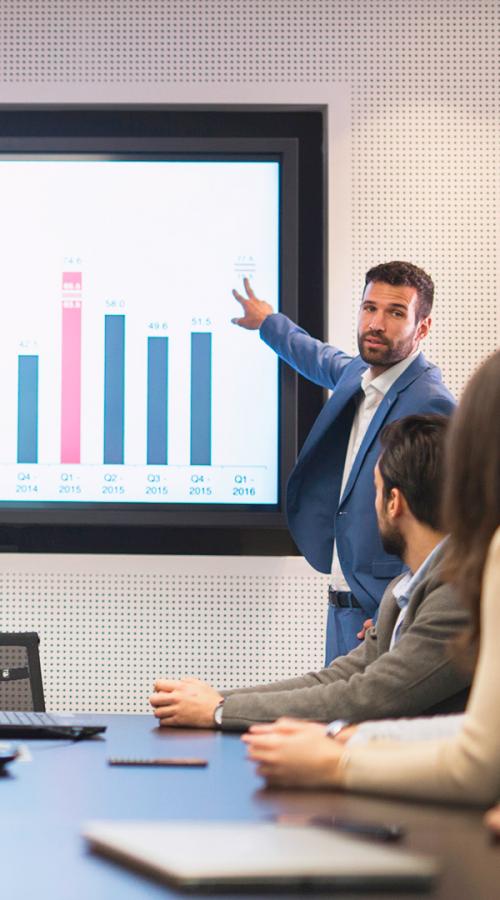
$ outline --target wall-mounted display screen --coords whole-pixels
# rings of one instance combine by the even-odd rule
[[[283,554],[296,552],[285,525],[286,480],[324,398],[320,389],[293,373],[258,337],[230,322],[242,312],[231,292],[248,276],[257,294],[319,338],[323,332],[325,275],[324,184],[324,111],[300,108],[98,104],[4,107],[0,119],[0,386],[0,551],[131,553]]]
[[[240,313],[230,291],[248,275],[261,295],[280,305],[280,194],[283,182],[280,157],[221,158],[218,152],[186,159],[165,150],[163,156],[123,154],[28,154],[0,157],[0,245],[3,251],[0,272],[0,374],[3,399],[0,411],[0,499],[3,506],[104,504],[278,506],[280,495],[280,397],[277,358],[257,337],[231,325],[231,317]]]
[[[297,290],[297,149],[294,140],[240,139],[96,138],[0,141],[0,243],[3,259],[0,269],[0,372],[3,400],[0,410],[0,522],[85,525],[243,525],[283,523],[284,482],[296,455],[296,411],[294,376],[281,367],[275,354],[255,335],[231,323],[241,310],[230,292],[248,276],[260,295],[295,317]]]

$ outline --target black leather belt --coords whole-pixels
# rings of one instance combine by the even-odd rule
[[[342,608],[362,608],[361,605],[351,592],[347,591],[336,591],[329,587],[328,592],[328,599],[330,604],[335,607]]]

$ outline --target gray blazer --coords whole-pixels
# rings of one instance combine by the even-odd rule
[[[465,707],[472,674],[451,659],[450,643],[467,625],[468,617],[458,600],[455,590],[439,576],[443,551],[437,556],[422,582],[415,589],[410,599],[397,644],[389,651],[392,633],[400,610],[391,590],[402,576],[390,583],[382,598],[377,624],[368,631],[362,644],[345,656],[336,658],[327,668],[298,677],[256,687],[222,692],[225,698],[222,719],[223,730],[244,731],[253,723],[272,721],[283,715],[324,722],[342,718],[354,723],[370,719],[461,712]]]

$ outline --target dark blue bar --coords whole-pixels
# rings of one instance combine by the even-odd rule
[[[192,333],[191,338],[191,452],[190,459],[191,465],[211,465],[211,393],[212,371],[212,335],[208,333]]]
[[[168,465],[168,337],[148,337],[147,409],[147,464]]]
[[[105,320],[104,410],[104,449],[103,458],[104,464],[124,464],[124,429],[125,407],[125,315],[106,315]]]
[[[39,358],[35,355],[27,355],[18,357],[18,420],[17,443],[17,463],[38,463],[38,368]]]

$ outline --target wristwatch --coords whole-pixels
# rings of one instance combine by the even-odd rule
[[[214,711],[213,720],[214,718],[214,724],[217,729],[220,729],[222,725],[222,719],[223,707],[225,700],[224,698],[219,701]]]
[[[347,720],[341,719],[336,719],[329,723],[326,727],[326,735],[331,738],[335,738],[342,730],[350,724]]]

